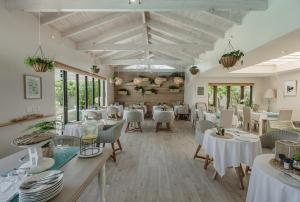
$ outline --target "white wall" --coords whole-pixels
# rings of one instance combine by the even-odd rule
[[[30,68],[26,67],[23,63],[25,57],[33,54],[38,46],[38,19],[32,15],[27,13],[12,11],[7,11],[4,7],[4,1],[0,0],[0,89],[0,122],[6,122],[14,118],[22,116],[30,112],[39,113],[47,115],[55,114],[54,72],[40,73],[36,73]],[[70,41],[62,40],[59,34],[46,26],[42,28],[42,42],[44,50],[47,56],[52,57],[59,61],[72,66],[79,67],[86,70],[91,66],[91,59],[84,53],[74,50],[74,44]],[[0,128],[0,158],[17,150],[10,143],[12,139],[23,134],[25,128],[33,122]],[[43,98],[39,100],[24,100],[24,91],[23,78],[24,74],[37,75],[42,77]],[[102,67],[100,74],[106,77],[110,77],[112,70],[108,67]],[[113,88],[110,84],[108,87],[108,101],[113,102]],[[55,39],[50,38],[52,33],[55,37]]]
[[[280,111],[278,110],[283,109],[300,110],[300,88],[299,84],[300,78],[300,70],[296,70],[298,71],[293,71],[276,75],[265,79],[264,84],[265,88],[270,88],[275,89],[277,93],[277,97],[276,99],[272,101],[271,110],[276,111]],[[284,94],[284,82],[290,80],[297,80],[298,85],[297,90],[297,96],[293,97],[285,97]]]
[[[195,75],[197,76],[192,76],[188,71],[186,74],[185,86],[185,90],[184,101],[193,107],[194,106],[196,102],[203,102],[208,103],[208,83],[254,83],[253,94],[253,103],[258,104],[264,104],[263,96],[264,90],[264,79],[266,78],[260,77],[241,77],[237,78],[235,77],[231,77],[224,75],[224,77],[213,77],[201,76],[201,74]],[[196,86],[201,85],[205,86],[205,97],[200,97],[200,98],[196,96]]]

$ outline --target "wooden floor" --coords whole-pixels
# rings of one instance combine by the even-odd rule
[[[143,126],[143,133],[132,133],[122,134],[121,139],[124,151],[117,155],[117,164],[110,160],[107,164],[107,189],[106,196],[107,202],[186,202],[190,201],[217,202],[226,202],[245,201],[248,184],[248,177],[245,178],[245,190],[240,190],[234,170],[229,168],[226,175],[222,179],[218,178],[216,181],[212,180],[212,175],[214,170],[211,164],[207,170],[202,169],[204,163],[201,159],[193,160],[193,155],[197,146],[194,140],[194,131],[191,126],[191,123],[186,121],[176,121],[173,125],[173,132],[163,131],[155,133],[155,126],[153,120],[146,120]]]

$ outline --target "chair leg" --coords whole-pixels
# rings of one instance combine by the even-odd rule
[[[103,148],[105,148],[105,143],[102,143]]]
[[[251,172],[251,168],[248,166],[246,166],[245,170],[245,174],[247,174],[248,176],[249,172],[250,170]]]
[[[199,144],[194,155],[193,159],[197,158],[198,154],[199,150],[200,152],[201,146],[200,144]]]
[[[121,144],[120,140],[118,138],[117,142],[118,146],[121,151],[123,150]]]
[[[205,171],[206,170],[210,162],[210,160],[209,155],[206,155],[204,167]]]
[[[141,123],[142,122],[138,122],[138,127],[141,133],[144,132],[142,130]]]
[[[156,125],[156,132],[158,132],[160,127],[160,124],[162,123],[157,122]]]
[[[170,123],[168,121],[166,124],[168,130],[171,130]]]
[[[116,157],[115,150],[114,143],[111,143],[112,148],[113,152],[111,156],[114,162],[116,162]]]
[[[125,128],[125,133],[127,133],[129,129],[130,123],[129,121],[127,124],[126,130]]]

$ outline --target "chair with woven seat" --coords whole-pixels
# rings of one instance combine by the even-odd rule
[[[229,109],[227,110],[223,110],[221,111],[220,120],[220,125],[225,128],[232,128],[233,117],[234,111]]]
[[[243,124],[244,130],[248,131],[252,131],[251,130],[253,124],[251,114],[251,108],[249,107],[243,107]]]
[[[78,137],[66,135],[58,135],[54,137],[53,140],[52,140],[55,146],[78,146],[79,148],[80,144],[80,138]]]
[[[114,118],[116,121],[118,118],[118,108],[114,106],[108,106],[107,109],[107,116],[110,118]]]
[[[110,143],[113,150],[112,158],[116,163],[116,151],[122,151],[122,148],[121,143],[119,139],[121,135],[122,128],[124,123],[124,121],[120,121],[115,124],[111,126],[105,127],[101,131],[100,130],[97,138],[97,142],[100,143],[102,143],[104,148],[106,143]],[[118,145],[118,148],[115,148],[115,143],[119,144]]]
[[[189,110],[189,106],[186,104],[183,105],[179,107],[178,106],[177,113],[177,119],[183,118],[188,120],[190,115]]]
[[[208,155],[204,156],[206,157],[198,155],[199,152],[202,146],[205,133],[206,130],[211,129],[216,127],[216,124],[212,122],[205,120],[199,120],[196,125],[195,138],[195,139],[198,144],[198,146],[195,153],[193,158],[195,159],[198,158],[205,159],[205,164],[204,168],[206,169],[210,160]]]
[[[143,115],[140,111],[132,110],[133,111],[128,111],[126,114],[126,118],[127,126],[125,132],[130,132],[138,130],[141,132],[142,132],[142,130],[141,123],[143,119],[142,115]],[[134,129],[130,128],[130,126],[131,126],[133,125]],[[137,124],[137,126],[136,128],[134,124]]]

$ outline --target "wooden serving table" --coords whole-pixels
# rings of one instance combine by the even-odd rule
[[[105,148],[102,154],[96,157],[90,158],[81,158],[75,157],[60,169],[64,171],[64,177],[63,188],[61,192],[54,198],[49,201],[54,202],[72,202],[78,200],[80,196],[96,176],[98,176],[98,183],[100,188],[99,193],[100,191],[100,202],[105,202],[105,185],[106,183],[105,166],[107,159],[112,155],[112,149],[108,148]]]

